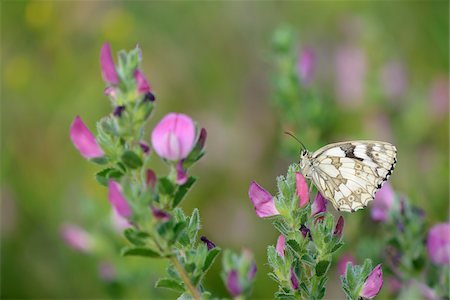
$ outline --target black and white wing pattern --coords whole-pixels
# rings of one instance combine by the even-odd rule
[[[376,192],[390,176],[397,162],[396,158],[397,152],[396,147],[389,143],[374,141],[350,141],[327,145],[314,152],[311,157],[312,163],[311,177],[317,188],[325,198],[332,202],[335,209],[342,211],[354,212],[367,206],[370,201],[373,200]]]

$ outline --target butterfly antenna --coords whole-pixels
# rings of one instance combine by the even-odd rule
[[[290,131],[285,131],[284,133],[292,137],[302,146],[304,150],[307,150],[303,143]]]

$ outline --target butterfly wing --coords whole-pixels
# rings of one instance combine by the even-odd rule
[[[370,201],[374,199],[375,193],[390,176],[396,164],[396,147],[389,143],[374,141],[352,141],[332,144],[323,147],[312,154],[312,158],[313,164],[311,177],[316,186],[323,196],[333,203],[333,206],[338,210],[352,212],[366,207]]]

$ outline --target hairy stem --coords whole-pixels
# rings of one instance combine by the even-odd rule
[[[171,256],[171,260],[182,279],[185,285],[195,300],[201,300],[201,297],[198,291],[192,284],[185,271],[183,267],[175,256]]]

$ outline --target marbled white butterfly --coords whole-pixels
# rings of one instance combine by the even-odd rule
[[[367,206],[370,201],[374,199],[375,194],[389,177],[394,169],[396,162],[396,156],[397,152],[396,147],[389,143],[376,141],[349,141],[326,145],[315,152],[311,153],[304,147],[301,153],[300,160],[300,168],[303,175],[312,180],[317,188],[324,197],[330,201],[337,210],[341,211],[354,212]]]

